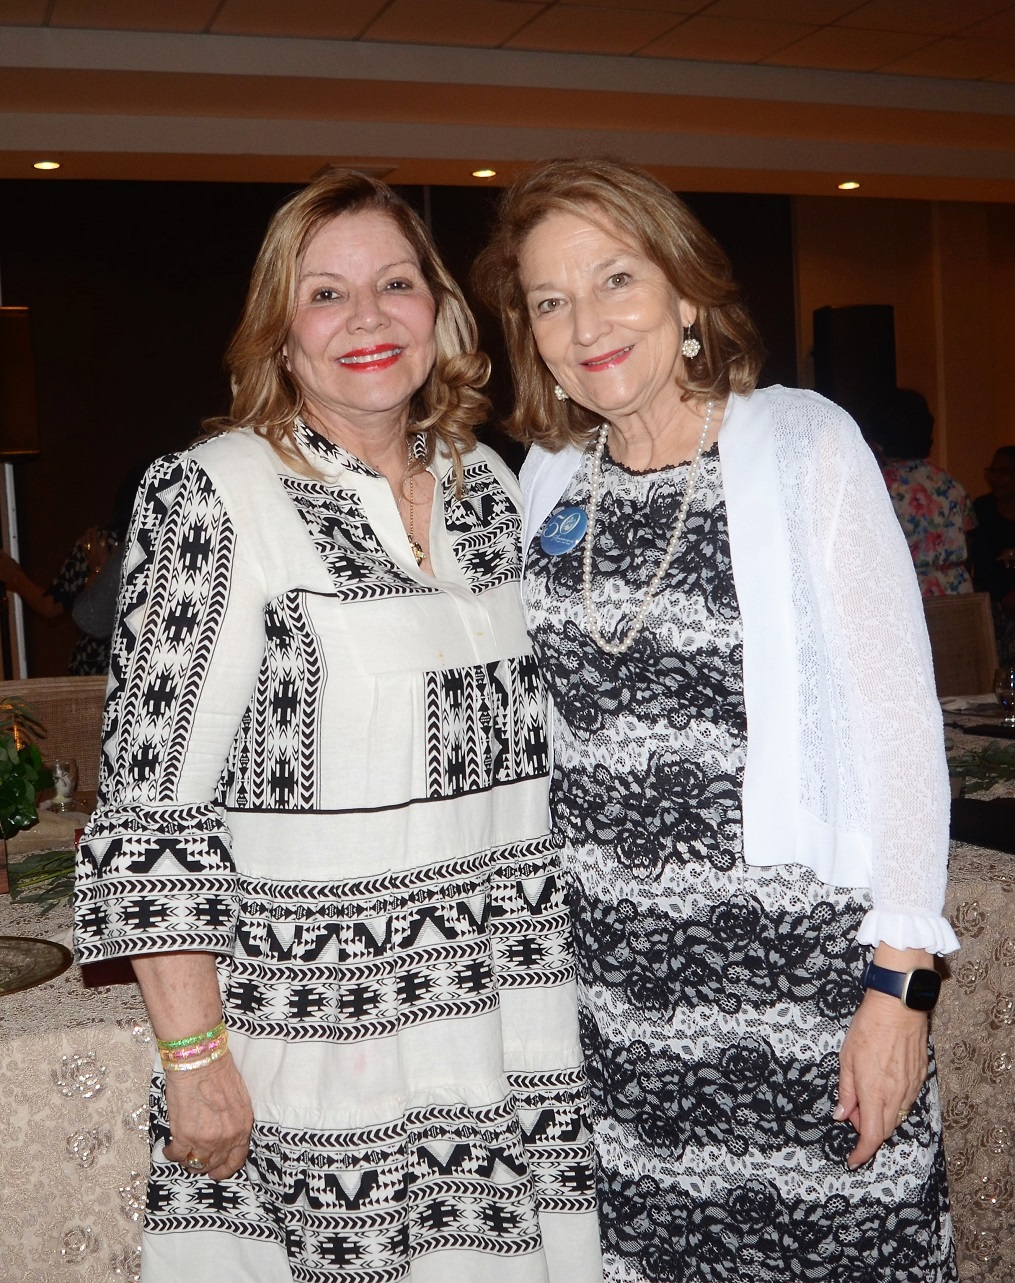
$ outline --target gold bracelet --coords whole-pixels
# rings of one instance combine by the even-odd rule
[[[205,1067],[216,1061],[225,1055],[228,1049],[223,1043],[201,1058],[183,1062],[163,1059],[163,1067],[166,1072],[185,1072]]]

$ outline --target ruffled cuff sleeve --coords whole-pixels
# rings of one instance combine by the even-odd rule
[[[961,946],[951,925],[944,916],[872,909],[865,916],[859,929],[857,937],[860,943],[875,946],[881,942],[898,949],[924,949],[933,954],[942,955],[958,950]]]

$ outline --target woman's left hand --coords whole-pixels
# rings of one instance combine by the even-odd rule
[[[869,1161],[912,1106],[928,1073],[928,1023],[926,1014],[906,1008],[897,998],[868,989],[849,1026],[840,1054],[839,1103],[833,1117],[851,1122],[858,1135],[858,1142],[846,1161],[851,1170]]]

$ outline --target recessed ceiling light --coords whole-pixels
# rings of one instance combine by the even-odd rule
[[[49,160],[40,160],[42,161],[35,162],[33,167],[38,170],[43,170],[47,171],[59,169],[60,167],[60,162]]]
[[[496,176],[496,171],[491,168],[483,168],[472,171],[472,176],[479,178],[491,178]]]
[[[848,191],[859,189],[860,183],[854,179],[841,182],[837,185],[839,190]]]

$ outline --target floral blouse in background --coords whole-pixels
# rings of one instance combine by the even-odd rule
[[[973,592],[973,585],[967,566],[968,553],[966,535],[977,525],[972,501],[960,483],[945,471],[927,459],[893,461],[882,469],[896,514],[906,536],[924,597]]]

